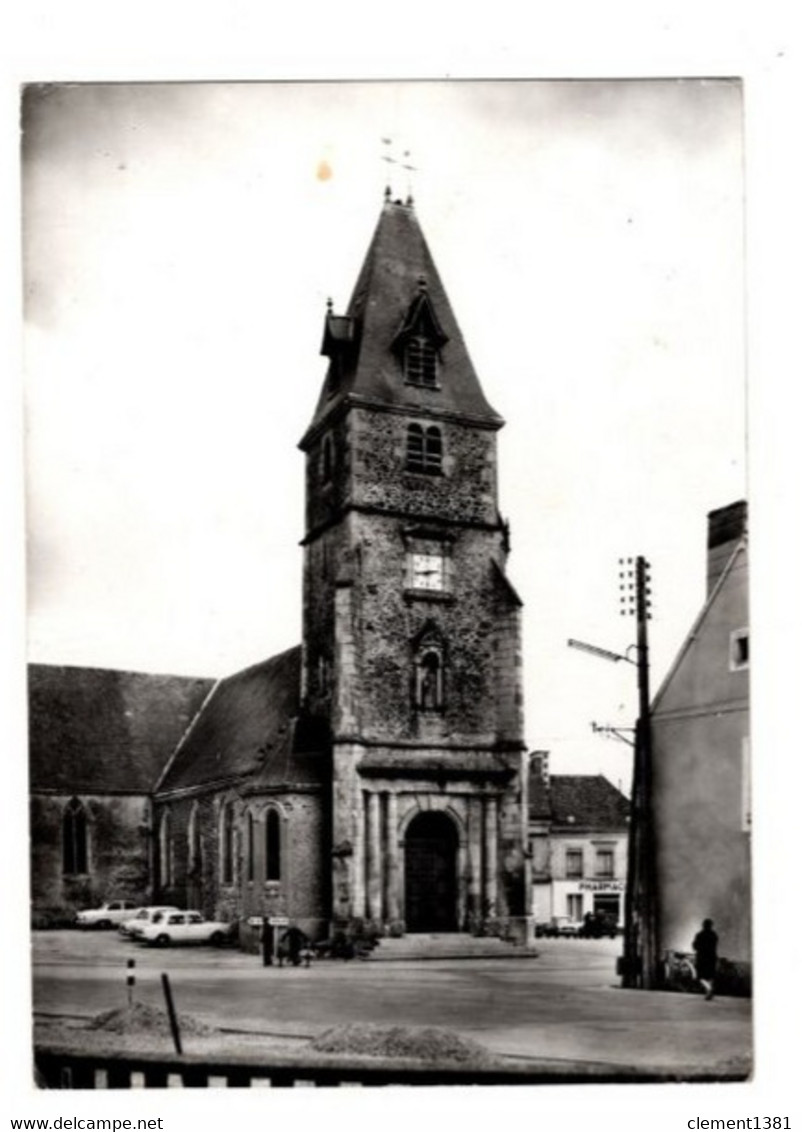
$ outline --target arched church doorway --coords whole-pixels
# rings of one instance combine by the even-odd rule
[[[429,811],[417,815],[410,823],[405,837],[405,919],[407,932],[448,932],[457,930],[457,859],[458,837],[454,822],[444,813]]]

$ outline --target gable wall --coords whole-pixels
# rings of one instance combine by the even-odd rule
[[[723,582],[678,667],[656,703],[653,718],[653,777],[661,949],[688,950],[703,917],[712,917],[720,938],[720,954],[732,960],[748,960],[751,954],[750,834],[746,817],[748,798],[749,671],[730,669],[730,631],[748,626],[747,561],[744,549]]]

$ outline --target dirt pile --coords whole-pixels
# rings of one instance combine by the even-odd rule
[[[361,1055],[381,1058],[408,1059],[478,1065],[488,1064],[495,1059],[483,1046],[450,1030],[432,1027],[384,1026],[370,1024],[349,1024],[335,1027],[324,1032],[311,1043],[311,1049],[324,1053]]]
[[[134,1035],[154,1034],[168,1036],[172,1033],[167,1012],[142,1003],[135,1003],[129,1006],[120,1007],[97,1015],[87,1024],[87,1029],[117,1034]],[[215,1029],[197,1019],[187,1015],[180,1015],[178,1020],[181,1035],[206,1036],[216,1033]]]

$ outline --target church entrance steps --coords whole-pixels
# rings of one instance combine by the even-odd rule
[[[371,961],[394,961],[432,959],[445,960],[487,958],[535,958],[538,953],[536,949],[520,945],[495,937],[481,937],[456,932],[452,933],[409,933],[399,938],[386,937],[381,939],[378,945],[370,954]]]

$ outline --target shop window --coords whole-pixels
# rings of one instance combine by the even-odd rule
[[[87,873],[87,824],[85,808],[77,798],[73,798],[67,806],[63,817],[62,830],[63,856],[62,866],[64,875],[79,875]]]
[[[265,821],[265,849],[266,853],[265,866],[265,880],[270,881],[279,881],[281,877],[281,823],[280,816],[277,810],[271,808],[267,810]]]
[[[582,920],[583,916],[583,894],[569,894],[567,897],[567,913],[570,919],[577,922]]]
[[[566,852],[566,877],[575,879],[583,877],[583,853],[581,849],[568,849]]]

